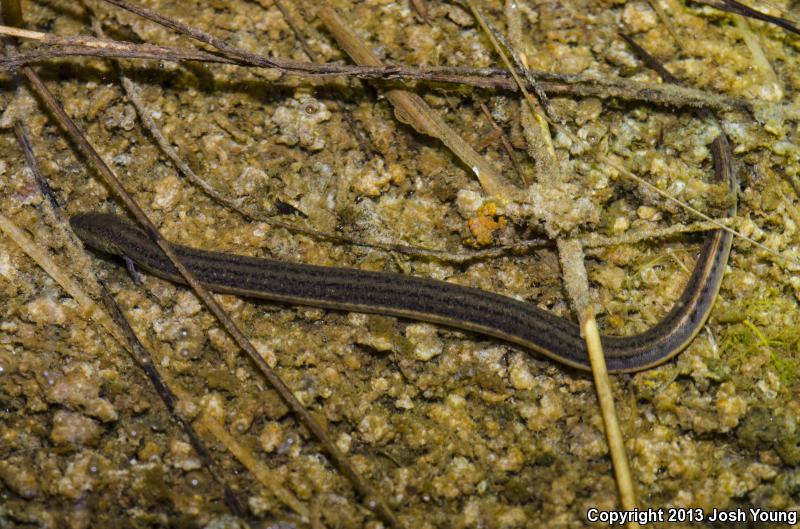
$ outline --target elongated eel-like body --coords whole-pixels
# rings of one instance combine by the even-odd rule
[[[213,291],[296,304],[359,312],[383,314],[435,323],[496,337],[545,355],[563,364],[585,370],[589,369],[588,352],[577,325],[528,303],[485,291],[440,281],[390,273],[308,265],[201,250],[173,245],[179,257],[207,288]],[[697,259],[695,268],[679,300],[660,322],[643,333],[625,337],[603,336],[602,340],[609,372],[629,372],[645,369],[664,362],[684,349],[697,334],[707,318],[718,292],[731,248],[732,234],[720,229],[710,232]],[[86,245],[102,251],[128,257],[145,270],[168,280],[185,284],[184,280],[160,249],[139,227],[122,218],[111,214],[87,213],[70,218],[71,226]],[[734,193],[736,184],[725,138],[719,137],[712,144],[717,178],[727,182]],[[734,215],[734,204],[727,213]]]

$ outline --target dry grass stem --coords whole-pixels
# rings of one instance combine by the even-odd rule
[[[520,192],[489,163],[444,122],[442,118],[435,113],[419,95],[405,90],[397,89],[385,90],[385,95],[395,108],[395,115],[401,121],[410,125],[419,133],[437,138],[467,166],[472,170],[487,195],[506,201],[514,200]],[[381,66],[381,64],[364,44],[347,26],[344,20],[330,7],[324,6],[318,10],[317,15],[331,32],[338,43],[358,65]]]
[[[515,67],[508,58],[496,37],[497,32],[492,29],[477,8],[472,0],[465,0],[473,16],[477,21],[491,43],[493,48],[509,71],[528,105],[528,109],[523,109],[523,125],[532,157],[536,162],[539,173],[539,178],[544,181],[553,181],[557,172],[557,163],[555,159],[555,152],[547,119],[540,111],[539,102],[549,117],[555,118],[555,114],[546,96],[533,77],[528,78],[526,83],[521,80]],[[526,84],[530,84],[537,95],[539,103],[535,101],[526,88]],[[506,47],[512,55],[516,57],[511,47],[507,45]]]
[[[411,0],[412,4],[422,20],[426,24],[430,25],[430,21],[428,9],[426,0]]]
[[[745,17],[738,14],[733,14],[734,24],[739,31],[753,58],[753,63],[756,67],[764,76],[767,84],[771,85],[770,89],[761,89],[760,96],[764,99],[775,101],[779,101],[783,99],[785,91],[772,65],[767,57],[759,40],[758,36],[753,33]]]
[[[121,335],[111,319],[92,299],[75,280],[68,275],[50,256],[43,248],[38,245],[6,216],[0,213],[0,229],[12,240],[38,265],[64,289],[83,309],[88,317],[97,322],[118,340],[123,341]]]
[[[558,241],[559,256],[561,260],[565,287],[579,317],[582,333],[587,345],[598,400],[605,428],[605,432],[620,498],[621,509],[629,511],[637,507],[632,477],[621,431],[616,413],[612,391],[594,311],[590,296],[587,274],[585,269],[583,249],[578,241]]]

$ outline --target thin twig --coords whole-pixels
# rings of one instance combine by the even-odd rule
[[[0,26],[0,34],[17,36],[47,43],[46,47],[0,56],[0,71],[14,70],[26,65],[59,57],[76,56],[87,56],[158,60],[174,62],[194,61],[273,69],[291,75],[317,77],[337,77],[346,76],[369,80],[441,83],[485,89],[495,89],[515,92],[519,90],[509,72],[498,68],[440,67],[419,68],[400,65],[370,67],[330,63],[318,64],[273,58],[271,63],[265,59],[256,64],[191,48],[111,41],[99,42],[91,37],[61,37],[45,33]],[[588,75],[567,74],[530,70],[530,75],[538,79],[542,90],[550,96],[590,96],[606,98],[618,98],[676,107],[711,108],[717,110],[739,110],[753,114],[751,104],[746,100],[710,93],[696,89],[638,82],[620,78],[600,78]]]
[[[489,20],[485,19],[471,0],[465,0],[477,18],[484,31],[489,37],[493,45],[503,61],[506,67],[512,74],[515,79],[516,84],[521,88],[528,86],[534,93],[538,101],[548,118],[553,121],[561,121],[558,116],[549,99],[532,72],[523,62],[519,55],[515,52],[514,48],[505,36],[494,27]],[[509,60],[502,51],[500,44],[507,50],[513,62],[513,67]],[[517,72],[526,78],[527,83],[523,83],[521,79],[517,76]],[[530,97],[526,90],[521,90],[528,100]]]
[[[492,127],[499,135],[502,144],[507,154],[518,177],[523,185],[527,186],[527,181],[517,160],[513,150],[513,147],[507,137],[504,130],[497,124],[488,108],[482,100],[477,99],[480,108],[486,118]]]
[[[646,65],[652,69],[666,82],[674,84],[681,84],[680,80],[670,72],[657,60],[643,48],[631,37],[623,32],[619,32],[618,35],[633,49],[636,54]]]
[[[681,234],[692,233],[717,229],[719,224],[727,224],[731,219],[727,218],[717,219],[713,222],[701,221],[685,225],[680,224],[676,224],[661,228],[640,230],[628,232],[622,235],[610,237],[601,235],[595,232],[578,239],[584,249],[593,248],[600,248],[628,244],[632,244],[656,238],[666,238]]]

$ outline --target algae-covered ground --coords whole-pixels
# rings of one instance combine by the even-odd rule
[[[35,183],[12,129],[15,118],[26,123],[40,168],[67,216],[86,211],[126,212],[31,95],[0,74],[0,211],[48,251],[63,270],[80,278],[91,268],[105,281],[198,432],[247,513],[243,521],[229,515],[221,487],[194,451],[131,356],[8,237],[0,235],[0,528],[171,527],[380,527],[347,482],[192,292],[144,273],[138,285],[116,258],[76,254]],[[472,172],[439,143],[397,120],[380,86],[339,78],[301,78],[234,66],[128,61],[122,65],[166,140],[209,186],[250,211],[303,227],[371,241],[392,242],[461,254],[545,238],[620,237],[697,221],[691,214],[597,160],[610,155],[635,174],[713,217],[724,217],[725,190],[713,182],[710,145],[719,129],[690,109],[618,97],[562,94],[550,100],[564,127],[589,146],[553,130],[552,173],[532,157],[537,129],[515,92],[426,85],[412,86],[445,121],[515,185],[529,190],[519,202],[491,201]],[[679,1],[489,0],[477,5],[534,69],[606,79],[621,77],[659,89],[660,78],[642,64],[617,32],[629,34],[688,86],[753,102],[753,110],[718,113],[732,146],[740,187],[734,228],[784,256],[777,257],[737,238],[710,322],[683,353],[656,369],[613,377],[614,395],[641,507],[796,510],[800,499],[800,309],[799,205],[800,39],[776,27]],[[615,509],[618,497],[591,377],[519,348],[485,337],[412,321],[219,296],[222,304],[297,396],[327,428],[354,465],[385,497],[406,527],[584,527],[588,508]],[[387,271],[441,279],[513,296],[574,320],[554,244],[465,261],[426,258],[319,239],[245,217],[221,205],[177,173],[138,118],[112,63],[95,58],[60,58],[35,68],[167,238],[199,247],[315,264]],[[634,334],[654,325],[680,295],[704,236],[687,234],[591,249],[585,262],[604,334]],[[329,1],[382,61],[417,66],[501,66],[485,35],[460,3],[428,0],[427,24],[408,0]],[[285,8],[318,62],[350,62],[314,15],[313,3],[233,0],[147,0],[144,4],[261,55],[310,60],[278,7]],[[91,18],[72,0],[24,0],[27,27],[60,35],[91,35]],[[136,42],[192,46],[192,41],[99,1],[95,6],[109,36]],[[521,169],[518,175],[482,105],[506,136]],[[777,15],[795,4],[777,0],[756,5]]]

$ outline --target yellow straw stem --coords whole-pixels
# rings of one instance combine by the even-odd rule
[[[624,442],[617,418],[611,387],[599,333],[594,313],[591,308],[587,308],[581,316],[581,329],[587,346],[598,399],[604,424],[607,441],[616,479],[622,510],[629,511],[636,508],[636,500],[630,468],[625,449]]]
[[[636,501],[631,473],[617,417],[603,349],[589,293],[588,281],[584,261],[583,249],[579,241],[573,240],[558,242],[558,249],[563,271],[565,286],[580,318],[581,332],[587,345],[590,362],[607,441],[617,484],[622,510],[629,511],[636,508]]]

